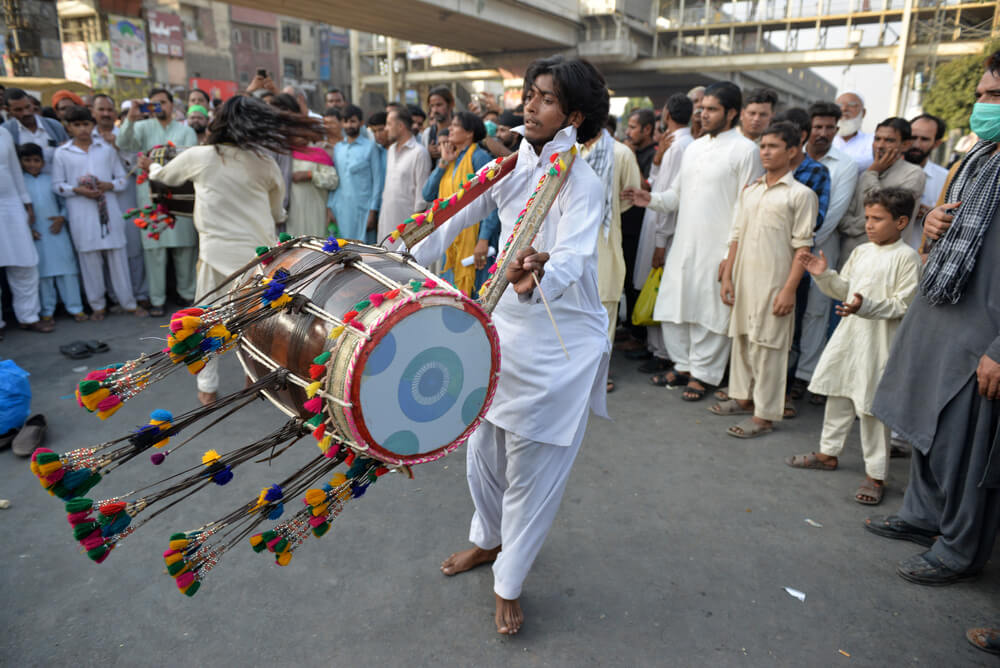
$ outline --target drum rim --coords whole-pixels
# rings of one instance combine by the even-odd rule
[[[389,309],[377,314],[376,318],[366,326],[370,338],[353,349],[347,368],[343,391],[344,399],[351,403],[351,408],[343,408],[343,414],[350,429],[352,438],[358,443],[366,445],[368,454],[387,463],[398,465],[409,465],[425,463],[442,458],[463,445],[479,425],[491,406],[497,387],[501,365],[501,353],[498,335],[491,319],[478,303],[464,295],[441,287],[419,291],[407,298],[398,300]],[[479,321],[486,333],[492,351],[490,372],[486,396],[481,412],[454,441],[423,454],[399,456],[374,443],[374,439],[364,425],[364,417],[361,413],[360,392],[361,384],[354,382],[367,359],[385,334],[376,337],[375,332],[395,317],[401,320],[400,311],[414,305],[419,309],[429,307],[422,302],[426,297],[443,297],[460,303],[464,311],[469,313]],[[391,326],[385,332],[391,331]]]

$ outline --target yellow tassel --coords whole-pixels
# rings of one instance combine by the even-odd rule
[[[206,335],[209,337],[218,338],[228,340],[232,335],[230,331],[222,324],[217,324],[208,330]]]
[[[342,334],[344,330],[344,326],[340,325],[332,329],[328,337],[330,339],[336,339]]]
[[[84,405],[91,412],[95,411],[99,402],[110,395],[110,391],[106,388],[102,388],[88,395],[83,395],[81,398]]]
[[[289,294],[285,293],[275,300],[270,303],[270,308],[275,309],[280,308],[292,301],[292,297]]]
[[[217,451],[212,448],[204,453],[202,460],[203,465],[209,466],[220,459],[220,457]]]
[[[263,539],[262,535],[258,534],[250,537],[249,539],[251,546],[255,546],[261,543]]]
[[[495,176],[495,171],[491,169],[487,173],[487,179],[492,180]]]
[[[342,472],[335,472],[329,481],[330,485],[335,488],[343,484],[347,481],[346,475]]]
[[[390,235],[390,236],[393,240],[397,240],[398,239],[400,235],[398,230],[393,230]]]
[[[324,436],[321,440],[317,442],[317,445],[321,451],[325,454],[327,450],[330,446],[331,440],[331,436]]]
[[[202,325],[202,321],[200,317],[194,316],[184,316],[181,320],[182,330],[196,330]]]
[[[286,551],[278,555],[276,561],[278,565],[282,566],[286,566],[291,560],[293,553]]]
[[[175,342],[179,342],[184,340],[190,336],[196,333],[197,330],[184,328],[174,333],[173,338]]]
[[[322,381],[317,381],[309,384],[306,388],[306,393],[308,398],[313,398],[320,390],[322,386]]]
[[[433,221],[433,211],[429,211],[425,219],[425,222],[430,223],[434,222]]]
[[[206,363],[204,360],[197,360],[186,365],[188,370],[193,376],[197,374],[205,367]]]
[[[316,506],[325,502],[326,500],[326,494],[325,490],[314,488],[306,491],[305,498],[306,503],[312,506]]]
[[[61,460],[56,460],[38,466],[38,470],[43,476],[47,476],[56,471],[60,469],[63,465]]]
[[[461,200],[464,196],[465,192],[464,188],[460,187],[457,193],[457,200]]]
[[[329,503],[323,503],[319,505],[314,505],[312,509],[312,515],[317,516],[324,515],[328,510]]]
[[[173,550],[182,551],[186,549],[188,545],[187,539],[179,539],[170,541],[169,545],[169,549]]]
[[[36,461],[32,460],[31,459],[29,466],[30,469],[33,474],[37,476],[39,475],[39,466]]]
[[[180,553],[176,553],[168,556],[164,558],[165,564],[169,566],[174,563],[183,559],[183,555]]]

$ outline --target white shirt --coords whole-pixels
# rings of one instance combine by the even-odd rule
[[[838,149],[831,147],[823,157],[819,159],[820,163],[827,167],[831,177],[830,197],[826,215],[820,229],[816,231],[814,244],[818,247],[824,244],[828,238],[834,237],[839,223],[848,209],[851,202],[858,179],[856,164],[852,158]]]
[[[422,197],[422,189],[431,171],[431,159],[426,149],[412,135],[402,146],[397,142],[390,146],[386,153],[386,170],[382,195],[382,204],[379,214],[377,230],[377,239],[383,239],[412,214],[424,210],[424,201]]]
[[[859,131],[849,141],[845,141],[840,135],[834,137],[833,147],[849,155],[856,163],[858,173],[863,172],[873,163],[874,159],[872,148],[874,136],[873,134]]]
[[[83,150],[70,141],[57,149],[54,157],[52,179],[54,192],[65,198],[70,230],[75,248],[82,252],[122,248],[126,247],[125,224],[115,193],[120,192],[126,187],[126,174],[115,150],[102,141],[93,141],[88,150]],[[98,201],[74,193],[73,189],[79,185],[79,178],[89,174],[101,181],[112,183],[113,191],[104,193],[108,219],[107,230],[101,226]]]
[[[947,180],[949,170],[929,160],[922,168],[926,177],[923,193],[919,202],[931,210],[935,207]],[[904,230],[903,235],[904,241],[915,250],[919,250],[922,242],[923,230],[922,220],[916,220]]]
[[[684,153],[680,169],[669,190],[651,194],[650,208],[665,213],[677,211],[677,222],[673,241],[667,257],[654,311],[654,319],[661,322],[698,324],[717,334],[727,334],[730,310],[719,298],[718,266],[728,253],[728,242],[739,195],[742,189],[763,174],[758,147],[735,128],[714,136],[707,134],[692,142]]]
[[[193,218],[199,239],[199,261],[204,262],[223,275],[229,275],[254,258],[257,246],[274,246],[275,224],[285,220],[285,212],[282,205],[285,188],[283,176],[275,161],[270,157],[228,145],[207,145],[187,148],[165,166],[153,165],[150,171],[151,179],[169,186],[178,186],[189,180],[194,183],[196,196]]]
[[[592,169],[582,158],[577,157],[532,246],[551,255],[540,283],[571,358],[567,361],[537,290],[524,301],[508,287],[492,315],[500,339],[501,369],[495,397],[486,417],[492,424],[527,439],[560,446],[571,446],[576,431],[588,408],[605,417],[605,379],[611,344],[607,335],[607,313],[600,301],[597,278],[598,255],[597,246],[603,208],[603,187]],[[498,207],[501,224],[501,241],[510,237],[515,222],[542,175],[550,169],[549,156],[570,149],[576,141],[576,129],[568,125],[537,153],[528,141],[521,141],[515,169],[412,249],[415,259],[426,267],[438,259],[462,229],[477,223]],[[522,127],[513,130],[523,135]]]
[[[0,128],[0,267],[7,266],[30,267],[38,264],[38,256],[28,223],[27,215],[24,205],[32,202],[24,182],[23,175],[11,134],[5,129]]]
[[[44,159],[44,163],[42,171],[45,173],[51,173],[54,154],[58,147],[50,145],[50,141],[55,140],[46,130],[41,116],[35,114],[36,126],[36,130],[33,132],[29,130],[21,123],[19,119],[17,121],[19,128],[19,146],[29,143],[34,143],[42,148]]]

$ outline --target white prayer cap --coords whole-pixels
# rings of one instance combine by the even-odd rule
[[[864,95],[859,91],[855,89],[849,89],[840,92],[837,97],[847,94],[853,95],[859,99],[861,103],[862,108],[866,107]]]
[[[124,112],[125,111],[129,110],[131,106],[131,100],[126,100],[121,103],[120,110]]]

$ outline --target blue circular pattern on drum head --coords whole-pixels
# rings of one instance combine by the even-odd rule
[[[440,310],[442,311],[442,319],[445,326],[450,332],[460,333],[469,329],[476,321],[475,317],[460,309],[456,308],[445,308]]]
[[[388,332],[381,340],[369,356],[364,368],[363,375],[377,375],[389,367],[395,357],[397,348],[396,341],[392,333]]]
[[[478,416],[481,409],[486,399],[487,387],[481,387],[471,391],[463,403],[462,410],[462,418],[467,424],[471,424]]]
[[[400,455],[414,455],[420,453],[419,440],[416,434],[408,430],[403,430],[391,434],[382,444],[383,447],[390,451]]]
[[[398,388],[398,402],[405,416],[417,422],[429,422],[442,416],[454,405],[463,387],[464,375],[462,361],[452,350],[442,347],[433,347],[425,350],[414,357],[401,376]]]

